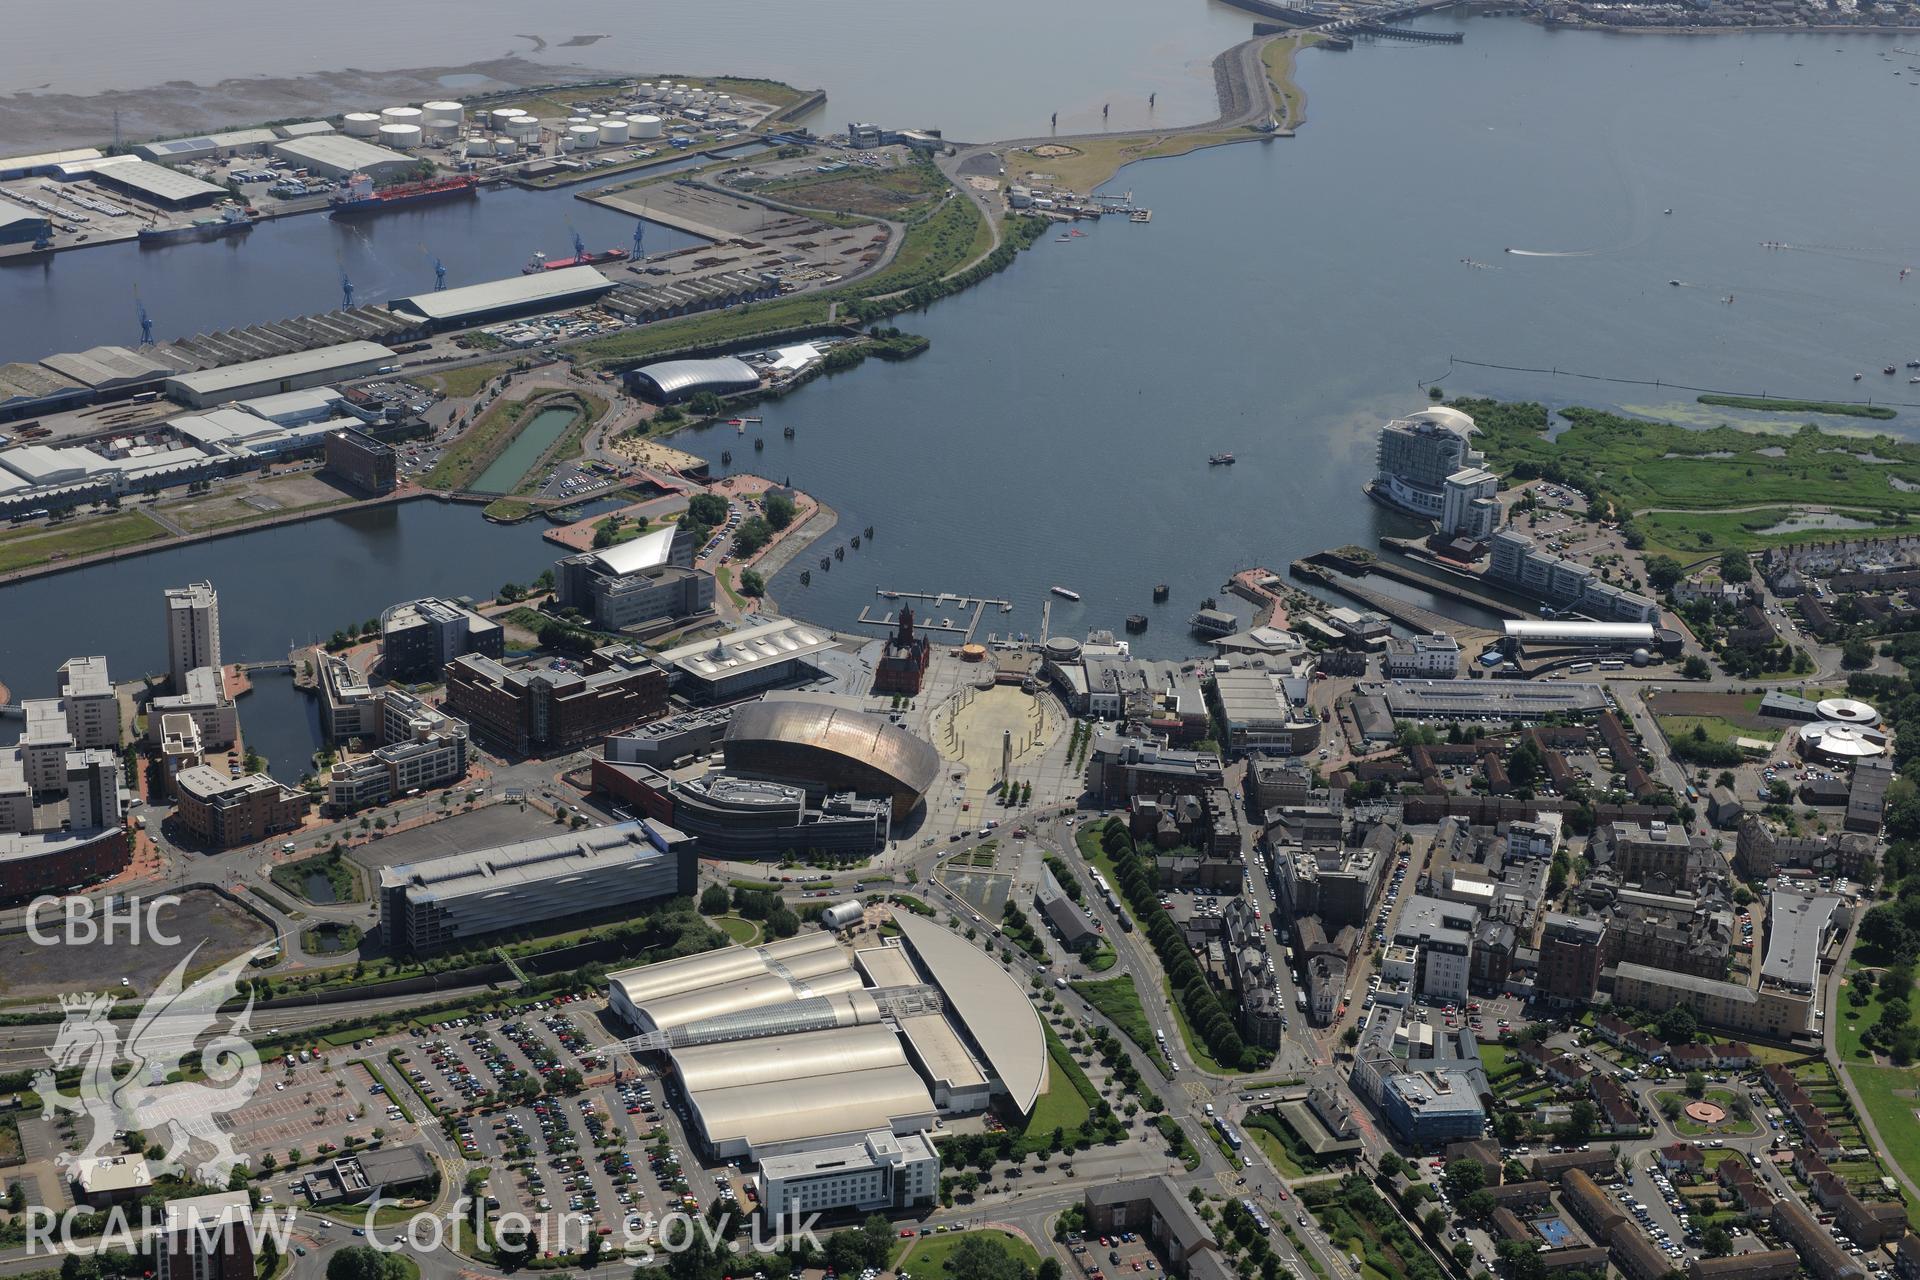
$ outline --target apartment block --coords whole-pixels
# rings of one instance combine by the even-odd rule
[[[78,749],[96,748],[116,749],[120,744],[121,726],[120,706],[111,682],[106,660],[102,655],[71,659],[60,667],[61,699],[65,707],[69,730]]]
[[[170,680],[175,693],[185,692],[188,672],[203,667],[218,669],[222,667],[218,595],[210,582],[198,582],[185,587],[167,589],[164,594]]]

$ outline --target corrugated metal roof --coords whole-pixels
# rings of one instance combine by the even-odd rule
[[[575,266],[520,275],[442,291],[395,299],[389,307],[411,312],[429,320],[447,321],[540,303],[552,303],[557,307],[571,300],[585,300],[612,291],[614,284],[592,266]]]
[[[684,1087],[692,1094],[728,1089],[756,1083],[771,1083],[907,1065],[907,1059],[897,1035],[885,1025],[873,1024],[674,1049],[669,1052]]]
[[[609,982],[619,984],[626,999],[638,1008],[653,1000],[714,984],[770,971],[769,960],[784,964],[816,952],[840,949],[836,939],[822,931],[811,931],[757,948],[733,947],[609,974]]]
[[[694,1095],[692,1102],[710,1142],[746,1141],[754,1149],[839,1134],[891,1129],[895,1119],[931,1116],[936,1110],[921,1078],[910,1066],[900,1066],[749,1085]]]
[[[166,202],[221,198],[227,194],[225,189],[162,166],[142,161],[130,162],[99,171],[115,183],[127,186]]]
[[[206,395],[292,377],[341,369],[374,362],[385,363],[395,359],[394,351],[377,343],[357,341],[305,351],[291,353],[201,371],[178,374],[168,380],[170,386],[176,385],[195,394]]]

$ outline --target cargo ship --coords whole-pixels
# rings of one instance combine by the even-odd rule
[[[248,210],[237,206],[229,205],[224,208],[219,216],[197,219],[188,224],[165,227],[146,227],[139,230],[137,240],[141,245],[164,244],[185,241],[201,241],[214,239],[250,230],[259,219]]]
[[[336,218],[375,213],[418,203],[474,196],[481,180],[472,175],[457,175],[375,189],[372,179],[364,173],[355,173],[349,177],[331,201],[331,216]]]
[[[572,256],[555,259],[550,258],[543,252],[536,252],[522,270],[522,274],[534,274],[580,266],[595,266],[623,260],[629,256],[629,250],[615,247],[595,253],[586,251],[583,244],[576,238],[575,252]]]

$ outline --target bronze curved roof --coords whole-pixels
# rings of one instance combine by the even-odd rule
[[[878,771],[915,795],[924,795],[939,775],[942,761],[932,745],[881,716],[851,708],[834,699],[802,694],[772,695],[737,708],[727,732],[727,741],[754,740],[783,743],[811,751],[829,753]]]

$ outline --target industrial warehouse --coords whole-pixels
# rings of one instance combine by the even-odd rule
[[[592,266],[566,267],[397,299],[390,304],[392,310],[421,318],[435,331],[469,326],[591,303],[614,289],[614,283]]]
[[[318,386],[225,403],[206,412],[167,419],[84,445],[25,444],[0,451],[0,515],[41,507],[63,507],[151,492],[253,470],[265,464],[321,453],[328,437],[345,430],[373,429],[377,416],[334,388]],[[363,435],[370,447],[386,447]]]
[[[894,919],[901,937],[852,951],[824,929],[753,948],[735,947],[609,975],[610,1008],[637,1033],[626,1048],[663,1057],[663,1068],[685,1093],[690,1129],[714,1158],[756,1161],[768,1210],[901,1207],[931,1202],[939,1173],[929,1134],[941,1116],[977,1113],[999,1099],[1010,1114],[1025,1117],[1047,1085],[1047,1051],[1039,1016],[1017,981],[988,956],[937,924],[903,912]]]

